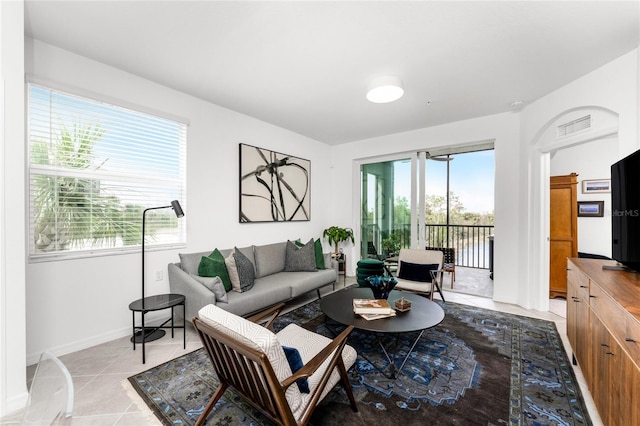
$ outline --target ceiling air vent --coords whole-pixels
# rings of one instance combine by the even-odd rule
[[[557,137],[561,137],[566,136],[591,127],[591,115],[588,115],[577,119],[558,126],[557,131]]]

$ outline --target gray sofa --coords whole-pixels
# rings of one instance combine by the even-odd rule
[[[323,255],[327,269],[319,269],[315,271],[295,272],[285,272],[286,248],[287,241],[279,243],[238,248],[253,264],[255,273],[255,279],[253,287],[249,290],[241,293],[233,290],[227,292],[228,303],[218,301],[214,293],[191,275],[198,275],[198,266],[203,256],[208,256],[212,251],[184,254],[180,254],[180,262],[168,264],[168,274],[171,292],[185,295],[186,301],[186,317],[188,321],[195,317],[200,309],[205,306],[213,303],[229,312],[243,316],[253,313],[280,302],[289,300],[315,289],[320,297],[319,288],[329,285],[335,286],[338,276],[338,264],[328,253]],[[225,258],[231,253],[231,249],[219,250]]]

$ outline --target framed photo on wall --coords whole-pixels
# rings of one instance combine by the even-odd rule
[[[577,217],[604,217],[604,201],[578,201],[578,206]]]
[[[310,161],[305,159],[245,144],[239,144],[240,174],[239,223],[266,222],[310,221]]]
[[[596,180],[582,180],[582,193],[607,193],[611,192],[611,179],[600,179]]]

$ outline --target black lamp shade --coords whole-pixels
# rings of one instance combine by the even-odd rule
[[[184,216],[184,213],[182,209],[178,200],[173,200],[171,203],[171,207],[172,207],[177,217],[180,218]]]

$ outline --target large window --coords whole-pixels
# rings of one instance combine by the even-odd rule
[[[28,134],[29,142],[29,204],[30,259],[39,259],[106,254],[136,249],[142,242],[142,213],[145,208],[169,205],[172,200],[179,200],[184,206],[185,180],[186,124],[29,84]],[[173,246],[185,243],[185,220],[177,219],[171,208],[147,212],[145,244],[152,246]]]

